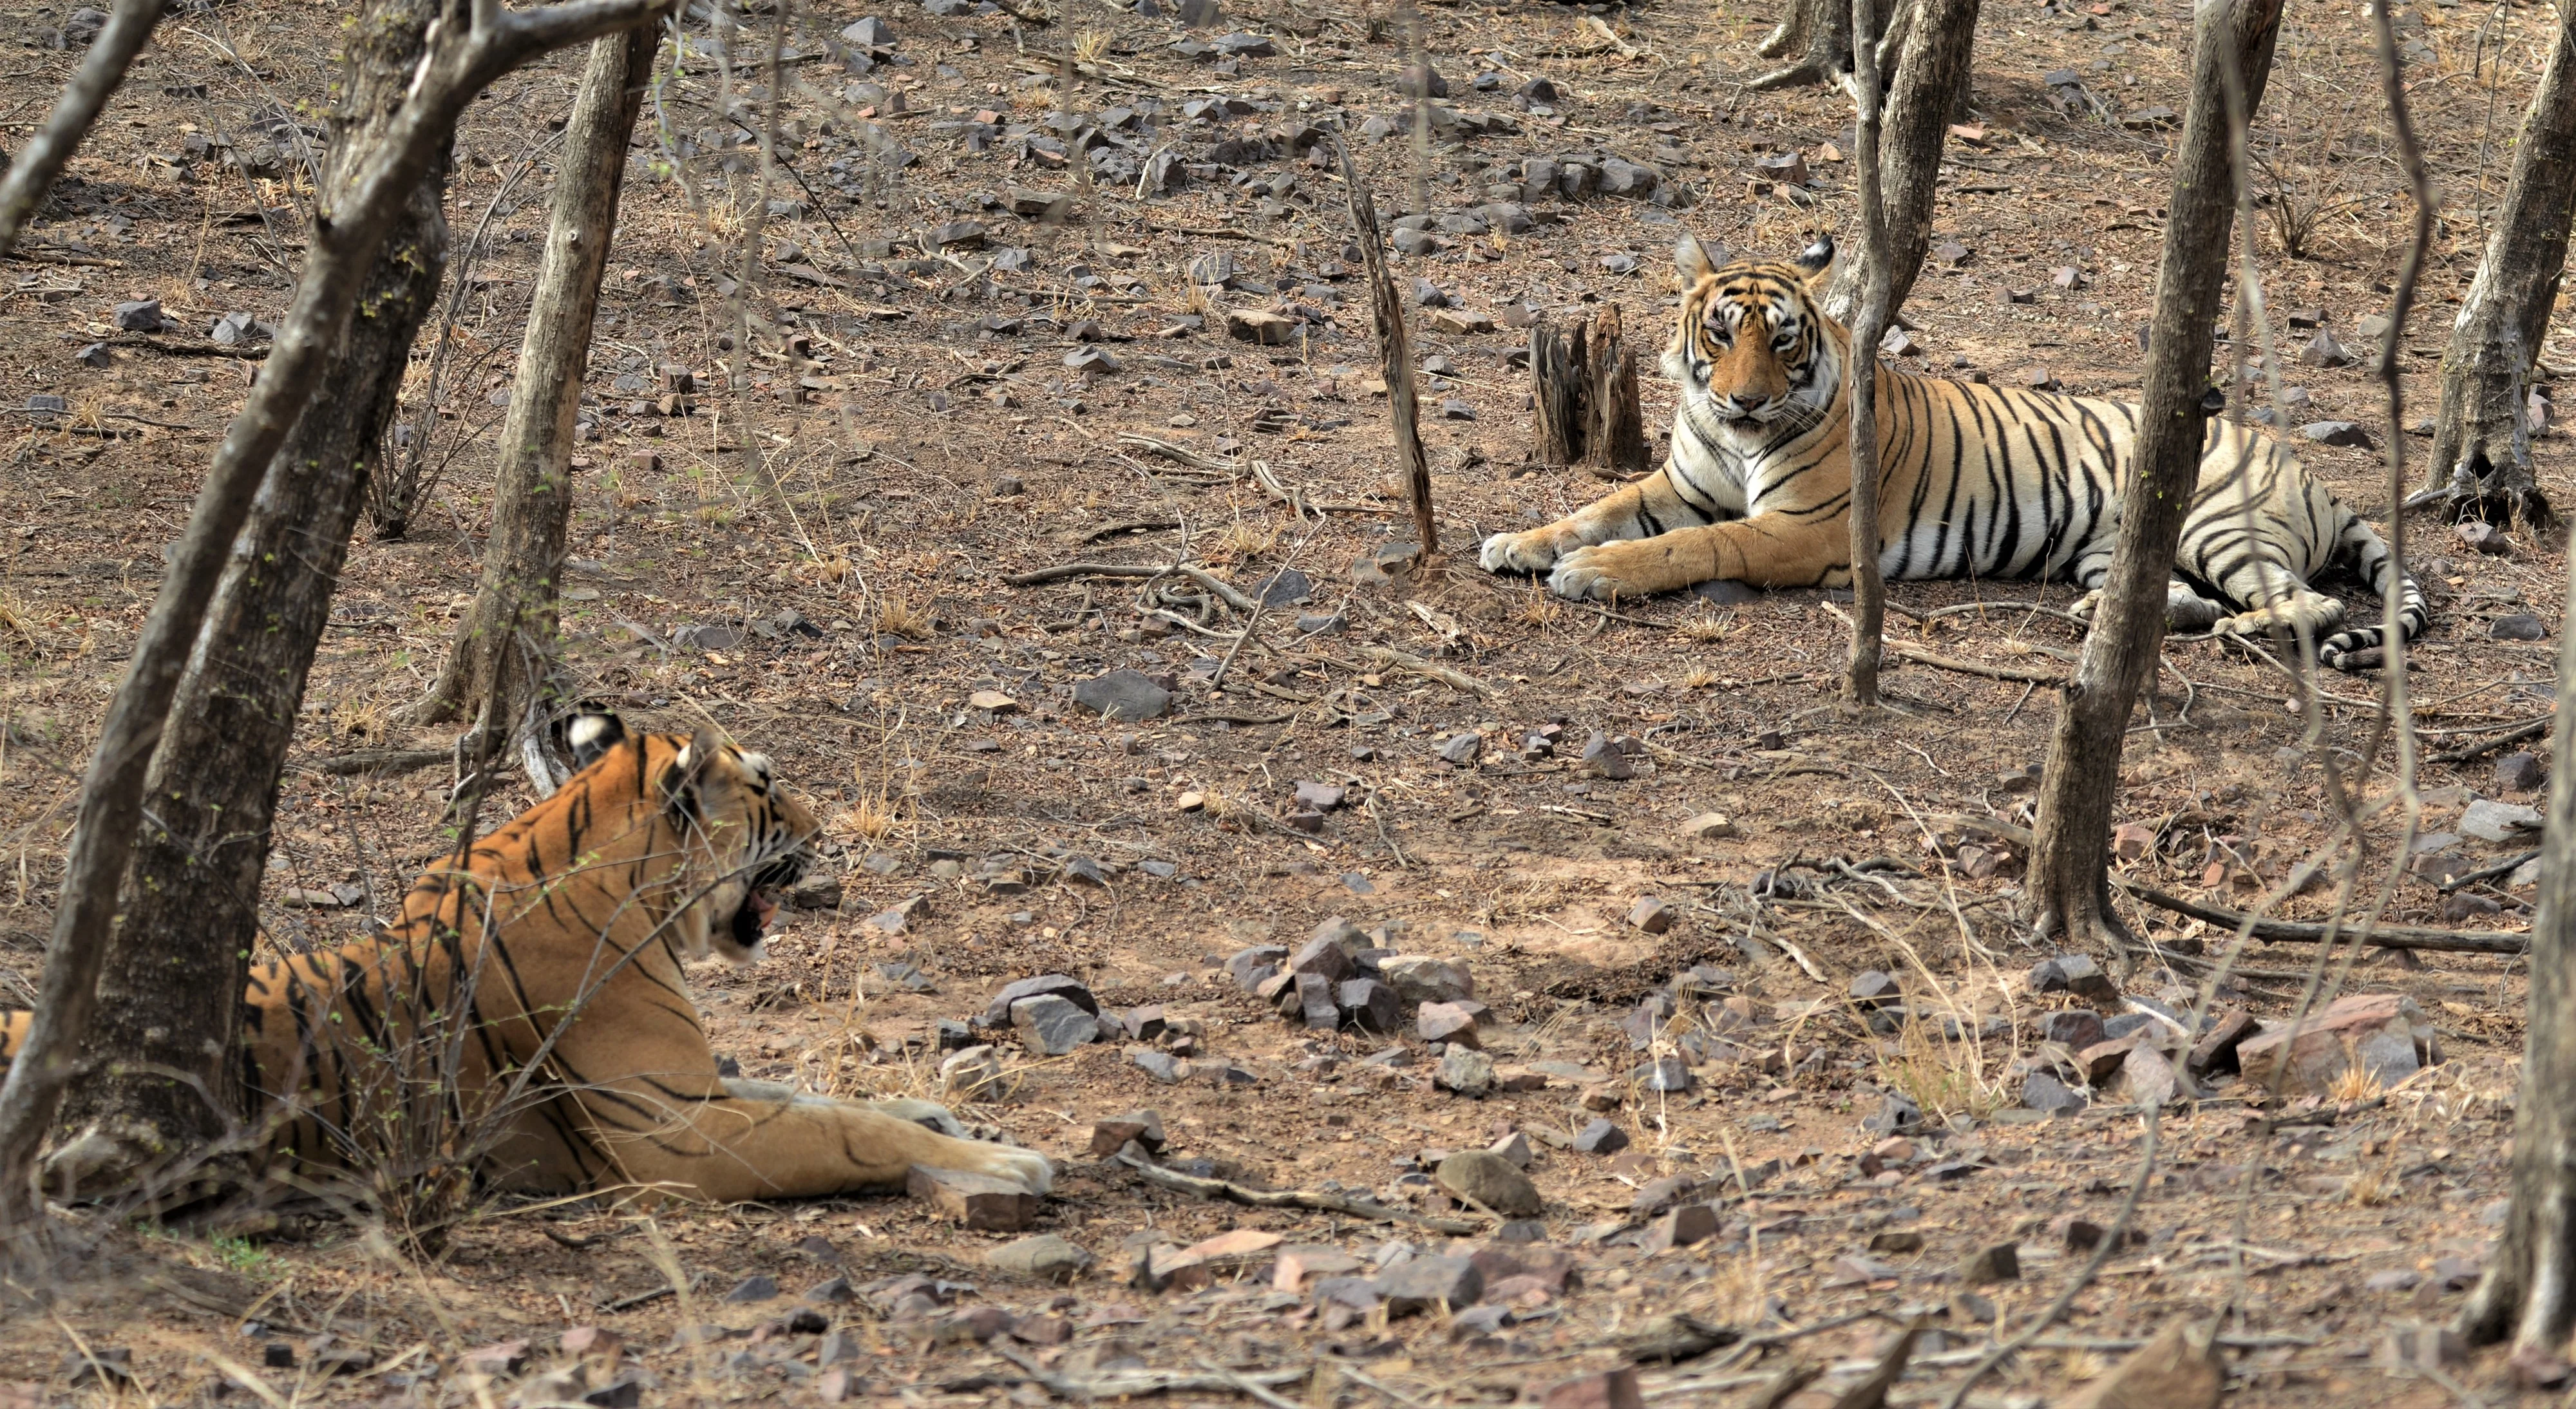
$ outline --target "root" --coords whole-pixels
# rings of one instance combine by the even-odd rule
[[[1829,77],[1823,64],[1811,59],[1755,77],[1746,83],[1745,90],[1749,92],[1762,92],[1791,87],[1827,85]]]

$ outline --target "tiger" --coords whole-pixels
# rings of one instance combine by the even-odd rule
[[[1786,262],[1714,261],[1692,234],[1682,235],[1675,256],[1685,296],[1661,369],[1681,390],[1668,456],[1660,470],[1541,528],[1486,537],[1478,558],[1489,572],[1546,573],[1550,591],[1573,600],[1645,597],[1723,578],[1765,588],[1849,586],[1848,330],[1818,304],[1837,258],[1829,235]],[[1973,576],[2072,580],[2086,590],[2072,610],[2089,621],[2109,571],[2123,494],[2134,464],[2141,411],[2132,403],[1926,377],[1883,367],[1878,374],[1881,570],[1888,580]],[[2342,558],[2383,598],[2398,592],[2403,636],[2413,640],[2428,624],[2424,596],[2373,528],[2335,498],[2279,441],[2234,422],[2211,422],[2165,608],[2169,627],[2253,636],[2279,623],[2316,644],[2318,660],[2344,670],[2367,668],[2382,640],[2379,626],[2343,625],[2344,604],[2309,589],[2309,579]]]
[[[358,1122],[405,1119],[397,1054],[424,1042],[452,1053],[435,1097],[460,1110],[488,1109],[499,1132],[475,1174],[487,1188],[544,1193],[621,1193],[719,1203],[824,1196],[904,1185],[913,1166],[986,1175],[1034,1196],[1050,1189],[1054,1168],[1036,1151],[968,1138],[953,1117],[928,1101],[848,1102],[721,1074],[684,974],[684,961],[717,956],[743,966],[762,960],[777,889],[794,885],[811,864],[815,817],[779,784],[772,761],[702,731],[692,737],[629,731],[614,713],[581,712],[561,732],[577,772],[544,801],[421,874],[391,925],[372,938],[259,966],[250,975],[240,1065],[253,1110],[270,1113],[260,1168],[308,1177],[351,1164]],[[70,1134],[47,1169],[79,1178],[83,1140],[111,1141],[96,1128]],[[27,1038],[31,1014],[0,1019],[0,1076]]]

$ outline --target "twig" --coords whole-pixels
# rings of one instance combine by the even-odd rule
[[[2530,948],[2529,934],[2400,926],[2338,926],[2260,918],[2183,899],[2114,875],[2113,881],[2142,903],[2232,929],[2250,925],[2251,937],[2268,941],[2321,943],[2348,940],[2380,948],[2424,951],[2521,955]]]
[[[1942,669],[2010,682],[2061,688],[2067,683],[2066,677],[2048,672],[2016,667],[1991,665],[1948,656],[1900,641],[1884,641],[1885,648],[1901,658]],[[1848,626],[1853,625],[1853,619],[1830,602],[1822,603],[1826,611]]]
[[[2543,854],[2536,848],[2484,868],[2438,883],[2435,890],[2448,894],[2469,885],[2498,876],[2508,875]]]
[[[322,759],[312,763],[313,770],[326,775],[345,776],[366,773],[397,774],[448,763],[453,755],[452,749],[386,750],[361,750]]]
[[[1122,1152],[1112,1158],[1134,1169],[1149,1182],[1165,1188],[1252,1207],[1291,1207],[1341,1213],[1374,1221],[1411,1223],[1451,1236],[1471,1236],[1484,1230],[1481,1224],[1465,1220],[1434,1217],[1339,1194],[1310,1190],[1256,1190],[1224,1180],[1182,1174]]]
[[[1915,1343],[1924,1327],[1924,1318],[1918,1314],[1906,1326],[1890,1346],[1868,1378],[1848,1390],[1836,1400],[1833,1409],[1880,1409],[1885,1403],[1887,1393],[1903,1375]]]
[[[1176,571],[1191,578],[1217,595],[1230,607],[1249,614],[1254,608],[1253,601],[1229,585],[1198,568],[1186,565],[1177,567],[1136,564],[1071,563],[1007,576],[1004,582],[1017,587],[1034,586],[1075,577],[1152,578]]]
[[[1418,1398],[1404,1393],[1360,1371],[1352,1365],[1346,1363],[1337,1366],[1338,1373],[1389,1398],[1410,1409],[1429,1409],[1425,1402]]]
[[[1080,1399],[1120,1398],[1159,1393],[1204,1393],[1223,1389],[1249,1393],[1249,1386],[1266,1387],[1294,1383],[1307,1377],[1307,1368],[1239,1374],[1223,1372],[1196,1375],[1147,1370],[1126,1371],[1090,1377],[1079,1377],[1048,1370],[1024,1353],[998,1342],[992,1348],[1028,1374],[1037,1383],[1061,1397]]]
[[[1220,239],[1237,239],[1263,243],[1282,248],[1294,248],[1299,242],[1292,239],[1272,236],[1236,227],[1199,227],[1147,222],[1141,227],[1147,231]]]
[[[2506,746],[2546,734],[2554,721],[2554,714],[2531,721],[2479,742],[2430,756],[2428,762],[2455,763],[2467,761]]]

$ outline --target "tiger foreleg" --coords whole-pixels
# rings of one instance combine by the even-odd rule
[[[826,1196],[863,1190],[901,1188],[914,1165],[985,1175],[1042,1195],[1052,1186],[1053,1167],[1036,1151],[940,1133],[918,1122],[907,1101],[890,1110],[803,1093],[784,1097],[723,1095],[704,1100],[664,1099],[653,1103],[663,1118],[649,1123],[639,1120],[647,1108],[628,1087],[611,1124],[595,1098],[590,1103],[603,1145],[629,1182],[715,1202]],[[768,1083],[744,1083],[745,1089],[760,1090]]]
[[[1842,520],[1796,521],[1783,514],[1757,517],[1667,532],[1647,538],[1582,547],[1563,556],[1551,574],[1548,587],[1555,594],[1577,600],[1636,598],[1687,588],[1709,580],[1731,579],[1762,587],[1815,586],[1848,572],[1848,551]]]
[[[1551,524],[1521,533],[1497,533],[1484,540],[1479,555],[1480,565],[1492,572],[1547,572],[1567,554],[1586,546],[1618,540],[1642,538],[1656,532],[1653,501],[1672,498],[1661,473],[1647,480],[1620,489]],[[1669,519],[1681,523],[1699,522],[1699,514]]]
[[[2177,632],[2198,632],[2212,629],[2227,612],[2224,605],[2203,596],[2185,582],[2177,579],[2169,581],[2165,617],[2167,631]],[[2103,589],[2096,587],[2079,598],[2069,609],[2072,614],[2089,623],[2093,618],[2104,595]]]

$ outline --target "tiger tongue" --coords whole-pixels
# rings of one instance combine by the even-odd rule
[[[750,898],[754,916],[756,929],[765,929],[771,916],[779,909],[777,903],[761,892],[755,891]]]

